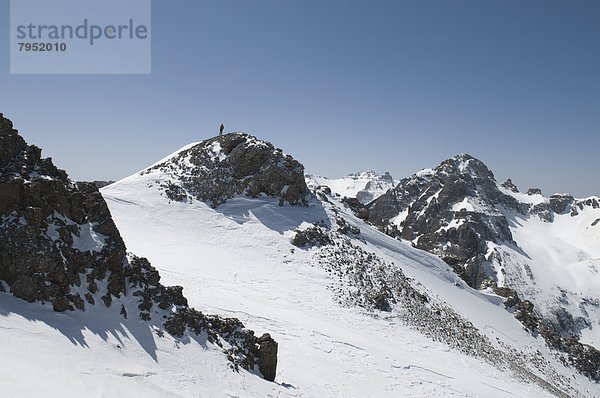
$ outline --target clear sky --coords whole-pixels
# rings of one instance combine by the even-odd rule
[[[152,11],[152,74],[87,76],[10,75],[8,55],[9,0],[0,0],[0,111],[13,120],[28,142],[39,146],[75,179],[118,179],[134,173],[180,147],[215,135],[222,121],[228,131],[245,131],[270,141],[302,162],[308,171],[334,177],[360,170],[388,171],[398,179],[460,152],[470,153],[485,162],[501,180],[511,177],[522,190],[535,185],[546,193],[571,192],[577,196],[600,195],[600,0],[472,0],[468,1],[336,0],[154,0]]]

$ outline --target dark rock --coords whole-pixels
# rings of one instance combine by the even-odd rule
[[[75,308],[82,311],[85,309],[85,304],[83,300],[79,294],[75,294],[77,295],[72,295],[69,297]]]
[[[526,193],[528,195],[542,195],[542,193],[541,189],[537,188],[529,188]]]
[[[150,173],[156,169],[173,175],[175,180],[162,188],[171,200],[184,201],[191,197],[205,202],[215,208],[236,195],[244,194],[250,197],[257,197],[263,194],[280,200],[280,204],[287,202],[293,205],[306,204],[308,191],[304,178],[304,167],[290,156],[285,154],[270,143],[261,141],[250,135],[241,133],[232,133],[207,140],[181,152],[173,158],[143,172]]]
[[[355,198],[348,198],[346,197],[341,200],[348,208],[350,208],[354,215],[361,219],[365,221],[369,219],[369,210],[365,205]]]
[[[257,344],[259,344],[259,349],[258,364],[260,372],[261,372],[266,380],[274,381],[276,376],[278,343],[272,339],[269,334],[266,333],[257,339]]]
[[[514,311],[515,318],[521,322],[526,329],[535,335],[540,334],[544,339],[549,347],[567,354],[567,361],[573,366],[582,374],[597,382],[600,382],[600,351],[590,346],[580,343],[575,335],[565,333],[566,330],[574,331],[575,327],[575,323],[571,314],[562,309],[556,310],[557,320],[558,324],[553,324],[541,318],[535,313],[533,303],[527,300],[521,300],[515,291],[512,289],[504,287],[500,288],[494,286],[493,291],[506,299],[504,304],[506,308]],[[563,330],[562,334],[559,330]]]
[[[83,309],[83,300],[77,295],[69,294],[71,287],[80,285],[79,274],[88,274],[89,291],[94,291],[96,276],[103,278],[108,274],[113,294],[122,294],[125,289],[122,279],[122,261],[125,256],[125,247],[101,195],[93,184],[76,184],[70,181],[65,172],[56,168],[50,159],[41,159],[41,149],[34,146],[28,146],[6,119],[0,117],[0,215],[8,219],[0,228],[0,279],[6,282],[15,296],[28,301],[50,301],[58,312],[74,308]],[[90,233],[90,227],[97,236],[102,236],[103,245],[96,248],[82,248],[76,245],[74,240]]]
[[[360,234],[360,230],[358,227],[349,225],[344,219],[340,217],[336,217],[336,224],[338,225],[338,229],[337,232],[347,235],[348,234],[358,235]]]
[[[500,185],[503,187],[510,190],[511,191],[517,193],[519,192],[517,186],[513,183],[511,179],[509,177],[509,179]]]
[[[530,213],[539,216],[541,220],[549,223],[554,221],[554,215],[555,213],[549,203],[544,202],[535,205],[531,208]]]
[[[146,312],[140,312],[140,319],[144,321],[151,321],[151,317],[150,313]]]
[[[416,247],[438,255],[451,265],[455,271],[473,287],[479,288],[493,284],[496,278],[494,271],[486,257],[488,241],[497,243],[513,242],[507,219],[495,208],[499,205],[524,213],[529,207],[519,204],[513,197],[503,193],[493,178],[493,173],[480,161],[469,155],[460,155],[443,162],[431,172],[421,172],[401,181],[395,188],[368,205],[369,220],[390,236],[402,238],[413,242]],[[467,211],[467,208],[457,206],[465,200],[487,207],[490,211]],[[407,214],[399,225],[392,224],[390,220],[402,212]]]
[[[550,208],[557,214],[561,214],[567,210],[573,204],[574,200],[573,196],[566,194],[555,194],[550,196],[549,203]]]
[[[525,327],[527,329],[535,333],[539,325],[539,317],[533,312],[534,304],[527,300],[522,300],[516,304],[515,309],[515,318],[521,322]]]
[[[104,303],[106,307],[110,307],[112,304],[112,298],[110,294],[111,293],[104,294],[101,298]]]
[[[68,300],[64,298],[57,298],[52,301],[52,303],[54,311],[61,312],[67,311],[71,308],[70,304]]]
[[[110,185],[114,183],[115,181],[110,180],[108,181],[104,181],[97,180],[90,182],[93,184],[99,189],[103,188]]]
[[[89,292],[93,294],[97,292],[98,288],[96,282],[92,280],[92,281],[88,283],[88,288]]]
[[[328,235],[326,230],[323,227],[315,225],[304,230],[303,231],[297,230],[292,242],[293,246],[301,247],[324,246],[332,243],[332,242]]]
[[[590,206],[595,209],[600,208],[600,202],[596,199],[598,198],[590,198],[586,200],[585,203],[588,206]]]
[[[369,299],[373,304],[374,308],[378,310],[387,312],[391,311],[391,306],[389,300],[390,299],[389,294],[386,290],[380,290],[372,293]]]

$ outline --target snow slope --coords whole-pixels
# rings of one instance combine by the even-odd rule
[[[600,209],[589,206],[583,206],[574,217],[568,212],[554,215],[552,222],[548,222],[535,215],[525,216],[501,209],[507,218],[514,240],[522,251],[508,245],[499,246],[495,249],[501,252],[504,260],[506,284],[513,286],[520,294],[535,303],[541,313],[552,314],[564,308],[574,319],[565,321],[573,323],[572,332],[581,336],[580,342],[600,347],[600,274],[600,223],[592,224],[600,218]],[[540,203],[549,199],[542,197]],[[519,195],[511,192],[515,197]]]
[[[119,315],[119,308],[115,306],[111,309],[100,306],[91,306],[84,312],[79,311],[60,313],[54,312],[51,306],[25,302],[7,294],[0,294],[0,330],[2,337],[0,345],[4,359],[0,365],[0,388],[4,397],[106,397],[140,396],[149,397],[265,397],[279,387],[247,372],[235,373],[227,365],[222,352],[204,340],[188,341],[175,339],[165,333],[163,337],[157,337],[156,330],[136,318],[125,320]]]
[[[213,313],[237,317],[251,329],[268,331],[279,343],[278,375],[267,396],[325,397],[470,396],[501,397],[510,396],[531,397],[552,396],[549,390],[508,368],[496,366],[432,340],[405,323],[393,312],[373,312],[358,308],[336,305],[332,276],[314,259],[319,249],[299,249],[290,244],[295,229],[301,229],[318,222],[332,223],[335,211],[350,223],[360,228],[362,241],[354,239],[356,245],[399,267],[435,300],[446,304],[473,323],[499,349],[509,346],[523,355],[524,360],[541,357],[553,371],[534,373],[550,382],[560,380],[565,396],[598,396],[600,392],[597,385],[561,366],[541,340],[532,338],[502,306],[500,297],[471,290],[438,258],[384,235],[355,218],[331,198],[332,204],[313,199],[308,207],[278,206],[274,199],[237,197],[214,209],[201,202],[181,203],[168,200],[156,187],[155,181],[167,181],[174,177],[158,171],[136,174],[103,189],[102,193],[129,249],[144,255],[160,270],[164,283],[182,285],[191,305]],[[213,380],[211,396],[251,396],[250,391],[265,391],[263,382],[233,374],[225,378]],[[180,381],[187,388],[194,384],[202,391],[202,382],[192,378]]]

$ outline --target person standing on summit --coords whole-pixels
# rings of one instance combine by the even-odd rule
[[[220,126],[220,130],[219,135],[223,135],[224,127],[224,126],[221,122]]]

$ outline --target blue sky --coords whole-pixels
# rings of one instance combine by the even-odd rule
[[[213,136],[222,121],[228,131],[245,131],[271,141],[305,164],[308,171],[334,177],[360,170],[390,171],[395,177],[404,177],[424,167],[430,167],[455,154],[467,152],[486,162],[500,180],[510,177],[523,190],[534,185],[547,193],[570,192],[578,196],[600,195],[600,1],[505,0],[437,1],[213,0],[152,1],[152,75],[10,75],[8,55],[9,0],[0,0],[0,104],[0,111],[13,120],[28,142],[38,145],[75,179],[118,179],[135,172],[185,144]]]

